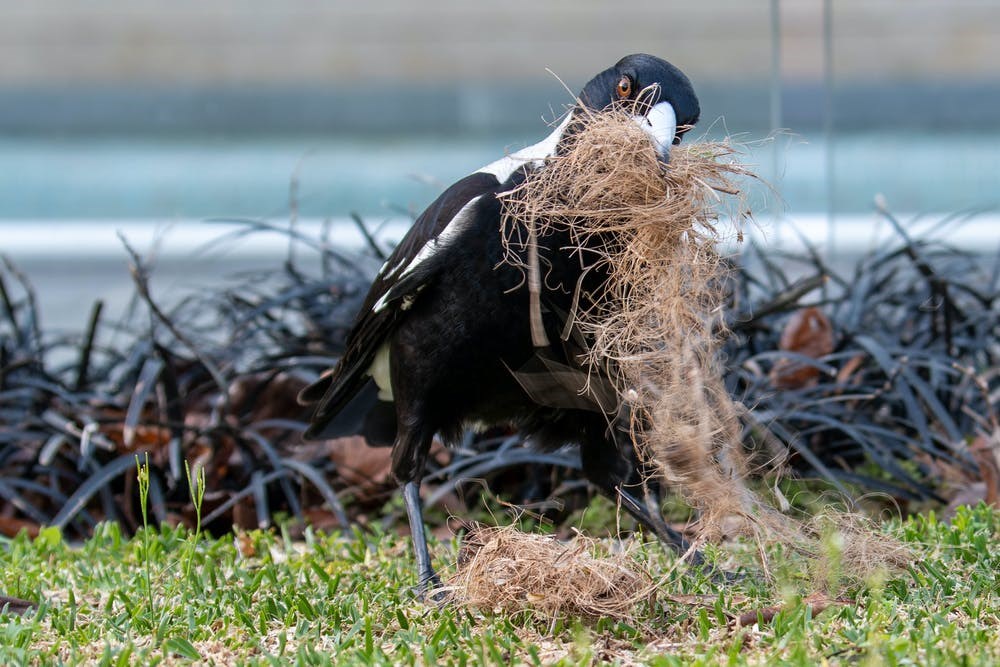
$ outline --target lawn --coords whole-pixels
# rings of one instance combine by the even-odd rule
[[[513,614],[420,602],[414,597],[415,573],[406,537],[385,531],[321,534],[305,529],[303,539],[292,539],[289,531],[249,531],[218,540],[180,528],[149,528],[128,540],[114,523],[100,523],[93,536],[80,544],[68,544],[55,528],[43,529],[35,540],[22,535],[5,541],[1,565],[3,594],[38,602],[37,611],[1,614],[0,662],[7,664],[53,663],[152,664],[520,664],[818,664],[823,662],[877,664],[1000,664],[1000,512],[984,506],[961,508],[949,523],[930,514],[885,522],[883,530],[913,546],[915,558],[908,568],[854,585],[827,579],[825,587],[806,574],[805,564],[776,550],[769,555],[773,577],[769,582],[739,544],[708,550],[707,557],[730,568],[742,561],[746,577],[724,584],[684,567],[657,545],[629,538],[631,558],[660,579],[656,595],[638,605],[628,622],[606,619],[550,618],[529,610]],[[454,571],[459,538],[447,542],[431,541],[436,564],[446,576]]]

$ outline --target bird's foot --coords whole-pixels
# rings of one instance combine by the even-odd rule
[[[746,576],[744,573],[724,570],[706,560],[700,550],[693,550],[686,557],[689,567],[693,568],[698,571],[714,584],[721,585],[726,585],[735,584],[745,580]]]
[[[447,603],[451,597],[450,593],[442,584],[441,580],[435,572],[431,570],[420,575],[416,589],[416,594],[418,599],[423,602],[441,606]]]
[[[731,585],[743,582],[747,579],[746,573],[739,571],[730,571],[714,569],[710,572],[713,582],[725,585]]]

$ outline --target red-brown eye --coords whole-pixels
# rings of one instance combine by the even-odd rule
[[[617,85],[617,93],[620,99],[627,99],[632,95],[633,85],[632,79],[627,75],[622,76]]]

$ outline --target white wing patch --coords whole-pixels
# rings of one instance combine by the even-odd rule
[[[420,264],[449,246],[469,225],[473,208],[483,195],[479,195],[466,203],[438,235],[427,242],[407,265],[402,263],[390,267],[388,261],[380,268],[379,275],[387,280],[395,278],[395,283],[413,272]],[[545,139],[494,162],[478,170],[478,173],[489,173],[495,176],[499,183],[503,183],[519,168],[529,163],[540,167],[546,158],[553,156],[566,127],[573,117],[570,112]],[[390,378],[389,345],[383,344],[378,350],[372,363],[367,372],[376,382],[381,400],[394,400]],[[379,312],[387,307],[388,300],[393,291],[391,286],[373,307],[373,312]],[[419,285],[413,292],[404,296],[401,308],[407,311],[412,305],[416,294],[421,289]]]
[[[379,389],[378,398],[384,401],[393,401],[393,395],[390,378],[391,376],[390,355],[388,343],[384,343],[379,348],[370,367],[367,372],[374,380]]]
[[[400,276],[401,278],[411,273],[419,264],[449,245],[459,234],[467,228],[471,215],[472,209],[483,195],[479,195],[468,201],[437,236],[424,245]]]
[[[392,278],[398,274],[397,282],[413,272],[417,266],[445,248],[452,243],[457,236],[468,227],[473,207],[483,195],[479,195],[468,201],[437,236],[429,240],[409,263],[397,265],[386,278]],[[373,307],[373,312],[379,312],[386,307],[388,299],[392,293],[392,288],[389,288]],[[412,305],[412,300],[408,303],[404,303],[404,310]]]
[[[493,174],[503,184],[517,169],[529,163],[538,166],[547,158],[553,155],[566,127],[572,119],[572,113],[569,113],[551,133],[542,141],[522,149],[489,164],[478,170],[480,172]]]
[[[387,261],[382,267],[379,273],[384,280],[397,282],[413,272],[416,267],[451,244],[458,235],[467,228],[472,209],[482,195],[468,201],[437,236],[426,243],[408,264],[400,264],[390,267]],[[551,133],[543,140],[491,163],[480,169],[476,173],[488,173],[496,177],[499,183],[503,183],[519,168],[529,163],[538,166],[554,154],[565,129],[572,119],[570,112]],[[373,306],[373,312],[379,312],[385,308],[392,291],[391,287]],[[412,305],[412,299],[408,302],[404,302],[404,310]]]

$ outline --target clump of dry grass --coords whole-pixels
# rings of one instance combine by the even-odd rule
[[[717,352],[724,300],[722,259],[718,252],[720,210],[729,204],[731,213],[739,213],[740,199],[735,179],[749,175],[728,143],[696,143],[673,148],[667,169],[659,162],[646,133],[626,114],[612,112],[583,116],[566,150],[533,173],[520,186],[500,196],[505,207],[504,234],[509,262],[525,270],[534,304],[542,300],[537,254],[549,234],[569,234],[571,252],[579,255],[583,275],[597,271],[608,278],[588,293],[578,285],[566,330],[575,326],[590,346],[581,364],[592,372],[608,376],[630,408],[634,436],[640,452],[657,465],[668,483],[701,512],[704,530],[714,532],[723,517],[746,514],[754,498],[743,484],[743,459],[739,443],[737,412],[721,381]],[[533,339],[541,343],[540,315],[533,314]]]
[[[546,243],[547,237],[570,239],[569,245],[555,250],[578,255],[582,271],[562,338],[575,329],[589,345],[579,364],[591,373],[610,379],[629,410],[635,447],[698,512],[701,539],[717,539],[739,519],[739,531],[761,541],[780,541],[811,557],[821,554],[820,533],[810,526],[778,511],[747,487],[745,458],[740,440],[740,412],[723,384],[719,350],[722,340],[726,274],[717,246],[723,235],[720,221],[733,221],[737,238],[744,215],[737,179],[753,175],[739,163],[729,143],[695,143],[673,148],[667,168],[659,162],[648,137],[628,114],[616,112],[587,115],[579,120],[563,151],[517,187],[500,195],[506,213],[502,227],[508,262],[524,270],[531,298],[533,339],[541,347],[548,343],[539,308],[544,299],[539,252],[554,252]],[[895,563],[897,549],[888,547],[880,562],[876,539],[863,541],[864,528],[845,520],[852,551],[845,554],[844,566],[865,569],[875,562]],[[603,280],[584,282],[589,274],[606,276]]]
[[[456,602],[476,608],[506,613],[534,609],[548,619],[562,615],[623,618],[631,617],[638,602],[653,595],[655,590],[648,575],[638,569],[637,563],[626,552],[612,553],[595,540],[579,536],[569,542],[561,542],[554,537],[525,533],[509,527],[476,527],[464,539],[456,574],[450,579],[448,588],[454,592]]]
[[[816,584],[834,593],[845,587],[863,585],[887,573],[898,572],[913,564],[916,558],[913,548],[900,540],[882,532],[872,520],[860,513],[828,510],[815,515],[807,523],[807,532],[813,539],[812,544],[818,545],[818,551],[811,552],[813,579]]]

